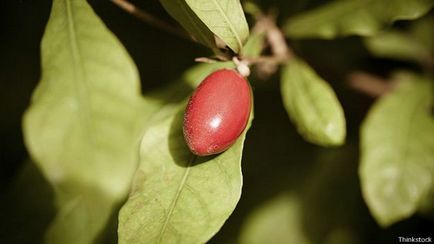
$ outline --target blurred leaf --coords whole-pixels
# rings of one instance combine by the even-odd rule
[[[199,42],[204,45],[216,51],[217,47],[214,35],[208,28],[196,15],[191,9],[188,5],[185,0],[160,0],[162,5],[171,16],[175,19]]]
[[[136,68],[126,51],[95,14],[85,0],[54,0],[49,20],[44,35],[41,48],[42,64],[42,78],[32,97],[32,103],[24,115],[24,132],[26,145],[33,158],[55,190],[57,207],[59,212],[47,232],[46,241],[50,243],[92,243],[107,222],[113,210],[127,194],[134,171],[137,165],[137,152],[140,133],[146,111],[142,109],[143,101],[140,95],[140,84]]]
[[[432,105],[432,88],[429,80],[409,74],[402,74],[397,78],[398,86],[394,91],[377,101],[369,113],[361,129],[361,162],[359,170],[364,198],[367,203],[372,214],[380,225],[386,226],[408,217],[415,213],[426,195],[430,192],[434,178],[434,122],[430,116],[430,109]]]
[[[299,192],[302,200],[303,212],[303,225],[305,229],[305,234],[315,243],[323,243],[327,244],[336,243],[349,243],[353,244],[362,243],[367,243],[366,240],[361,240],[364,234],[362,229],[366,227],[366,222],[371,219],[362,200],[357,174],[358,159],[357,148],[354,144],[347,143],[345,146],[335,149],[321,149],[316,155],[315,166],[310,168],[311,175],[307,176]]]
[[[418,214],[419,214],[432,220],[433,218],[434,220],[434,182],[432,182],[432,184],[431,191],[425,196],[421,200],[418,210]]]
[[[185,0],[187,3],[196,14],[211,31],[225,42],[234,52],[238,53],[242,50],[243,44],[249,36],[249,28],[242,8],[239,0]]]
[[[307,243],[311,243],[305,234],[301,223],[302,221],[302,206],[299,198],[290,194],[284,194],[273,199],[256,210],[249,216],[241,231],[241,234],[239,242],[241,244],[253,244],[276,243],[285,244],[296,243],[300,244]]]
[[[288,184],[278,196],[261,205],[248,216],[242,227],[240,237],[240,243],[277,243],[281,244],[304,243],[365,243],[361,238],[363,234],[362,228],[366,223],[366,213],[360,210],[365,210],[360,194],[357,176],[357,152],[355,146],[350,145],[336,149],[323,149],[319,151],[310,151],[316,157],[313,161],[305,161],[297,167],[305,167],[309,169],[309,173],[300,178],[296,183]],[[296,170],[287,178],[298,177],[300,170]]]
[[[244,140],[247,128],[233,146],[222,154],[209,157],[199,157],[192,155],[185,143],[182,131],[183,114],[185,107],[185,103],[181,103],[177,112],[153,125],[142,139],[140,154],[141,162],[135,177],[129,199],[121,210],[119,218],[119,243],[205,243],[218,231],[234,209],[241,195],[242,178],[241,169],[241,159]]]
[[[248,57],[252,58],[260,56],[261,53],[264,46],[265,38],[265,34],[263,33],[259,33],[255,32],[257,33],[252,33],[249,37],[243,48],[243,49],[242,53],[244,57]]]
[[[428,47],[421,43],[415,38],[406,33],[394,31],[388,31],[365,39],[365,44],[369,51],[374,55],[378,57],[386,58],[390,58],[402,60],[412,60],[422,62],[431,58],[431,53]]]
[[[289,116],[297,128],[300,134],[307,140],[320,145],[327,146],[340,145],[344,143],[346,131],[345,120],[342,108],[332,88],[323,80],[302,60],[294,59],[283,67],[281,82],[281,91],[284,104]]]
[[[0,193],[0,216],[3,224],[0,229],[0,243],[6,243],[10,244],[17,243],[43,243],[44,232],[49,225],[55,214],[55,210],[53,198],[53,190],[34,163],[26,160],[8,189],[5,194]]]
[[[376,33],[387,25],[397,20],[409,20],[419,18],[428,12],[434,4],[433,0],[338,0],[333,1],[321,7],[295,16],[289,19],[284,26],[284,32],[289,36],[295,38],[318,38],[331,39],[341,36],[354,35],[369,36]]]
[[[411,60],[416,61],[426,66],[430,67],[434,61],[433,53],[434,49],[434,35],[433,20],[428,16],[412,23],[410,30],[406,31],[387,31],[374,36],[365,38],[365,44],[368,49],[373,55],[384,58],[389,58],[401,60]]]
[[[419,41],[418,42],[429,50],[430,50],[432,56],[434,51],[434,30],[433,26],[434,22],[434,16],[430,15],[428,15],[424,18],[422,18],[412,23],[410,31],[411,36],[415,39]]]

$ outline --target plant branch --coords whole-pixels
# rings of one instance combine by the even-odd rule
[[[167,23],[159,19],[145,11],[136,7],[136,6],[126,0],[111,0],[112,2],[120,8],[132,15],[143,21],[149,25],[167,32],[187,40],[193,41],[193,39],[185,32],[178,28],[174,27]]]
[[[280,64],[288,62],[294,55],[292,49],[289,47],[283,34],[279,28],[276,24],[276,19],[275,14],[271,13],[266,15],[261,12],[257,7],[254,12],[255,14],[256,23],[251,32],[264,33],[266,38],[267,44],[270,48],[272,54],[268,56],[250,57],[242,57],[243,61],[244,59],[248,65],[257,64],[256,69],[256,73],[259,78],[265,80],[269,78],[272,74],[276,72]]]
[[[362,72],[352,72],[348,77],[348,82],[351,87],[356,90],[368,95],[372,97],[379,97],[385,94],[391,90],[394,86],[394,82],[389,81],[377,76],[368,73]]]
[[[288,45],[284,36],[282,32],[276,24],[276,13],[269,12],[271,13],[265,15],[257,10],[255,17],[257,22],[253,29],[254,32],[265,33],[269,45],[271,49],[273,60],[268,59],[268,61],[272,61],[285,62],[289,60],[294,55],[292,50]]]

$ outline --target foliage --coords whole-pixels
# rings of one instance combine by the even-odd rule
[[[186,0],[187,3],[208,28],[235,52],[238,53],[242,48],[249,34],[249,29],[240,4],[239,0]]]
[[[250,244],[271,242],[276,243],[310,243],[304,238],[303,231],[297,228],[301,225],[296,222],[300,219],[301,203],[288,194],[277,197],[254,212],[247,221],[247,224],[242,232],[240,239],[240,243]],[[286,231],[290,228],[291,232]]]
[[[119,243],[171,243],[175,242],[184,243],[204,243],[213,236],[232,212],[241,194],[242,179],[241,174],[241,157],[245,132],[230,149],[220,155],[201,158],[190,153],[184,142],[182,131],[182,124],[184,105],[180,110],[149,129],[141,144],[141,162],[135,177],[129,198],[120,213],[119,234]],[[149,152],[151,147],[154,152]]]
[[[220,155],[200,158],[191,154],[184,141],[182,131],[183,112],[185,107],[185,102],[181,102],[177,106],[148,128],[141,143],[140,156],[140,164],[134,180],[129,198],[120,213],[119,233],[120,243],[141,243],[176,242],[199,243],[207,241],[221,226],[233,210],[240,196],[242,183],[241,170],[241,157],[245,132],[231,148]],[[192,72],[185,74],[185,82],[193,83],[207,74],[211,71],[222,67],[222,65],[200,65]]]
[[[300,183],[286,186],[283,191],[266,202],[259,205],[246,220],[242,227],[239,242],[244,243],[265,243],[269,241],[273,243],[364,243],[358,226],[360,219],[357,213],[361,210],[358,202],[357,179],[352,176],[357,170],[357,166],[354,162],[355,150],[354,145],[348,145],[343,148],[337,149],[330,149],[318,152],[319,157],[308,161],[308,167],[302,165],[306,162],[297,165],[296,169],[308,168],[306,173],[296,180]],[[289,176],[296,177],[300,172],[292,172]],[[339,191],[329,189],[339,188]]]
[[[308,140],[317,144],[326,146],[333,145],[340,145],[344,143],[345,137],[345,118],[341,107],[331,87],[324,81],[303,61],[294,59],[283,68],[281,89],[282,93],[283,101],[290,117],[296,125],[300,133]]]
[[[220,0],[160,0],[162,8],[189,33],[194,41],[205,46],[197,52],[209,57],[197,59],[207,62],[190,67],[180,65],[179,78],[169,81],[147,76],[148,63],[161,62],[162,72],[184,59],[187,51],[175,48],[177,40],[162,43],[159,48],[169,43],[171,56],[161,56],[136,65],[131,58],[149,54],[132,52],[139,41],[124,41],[123,35],[115,31],[117,20],[99,12],[98,4],[81,0],[53,0],[41,45],[41,77],[23,117],[22,129],[27,150],[31,159],[5,196],[0,207],[7,210],[4,219],[16,219],[26,224],[29,212],[42,222],[34,225],[38,232],[44,232],[43,241],[49,243],[92,243],[96,242],[143,243],[193,243],[218,242],[219,233],[231,233],[232,218],[241,218],[243,223],[240,232],[224,238],[219,242],[261,243],[352,243],[373,241],[366,236],[384,233],[373,223],[374,219],[383,229],[418,214],[428,217],[434,208],[434,124],[432,116],[433,39],[432,0],[336,0],[317,6],[317,1],[273,1],[274,7],[280,7],[280,16],[263,11],[267,5],[261,1]],[[205,157],[194,156],[185,144],[182,131],[183,115],[188,97],[208,74],[222,68],[245,70],[250,67],[249,79],[255,99],[255,116],[233,146],[221,154]],[[349,91],[342,78],[358,69],[372,70],[375,62],[392,63],[393,69],[379,68],[383,77],[363,81],[383,88],[376,101],[364,97],[372,106],[364,119],[368,104],[361,110],[354,91]],[[319,62],[327,52],[316,53],[308,48],[314,45],[325,51],[332,43],[338,46],[334,55],[326,57],[326,64]],[[4,239],[6,243],[40,241],[31,230],[28,237]],[[158,87],[140,87],[150,79],[158,79]],[[348,63],[342,70],[330,70],[331,64]],[[341,43],[351,43],[361,52],[353,52]],[[146,36],[147,41],[159,38],[170,38],[155,34]],[[331,39],[327,41],[302,41],[307,38]],[[126,9],[136,15],[140,8],[131,7]],[[250,15],[245,16],[242,3],[246,6]],[[129,54],[117,38],[130,50]]]
[[[27,146],[33,158],[55,190],[58,213],[49,228],[47,234],[47,243],[90,243],[104,227],[116,206],[128,193],[131,178],[137,164],[136,152],[141,128],[143,110],[139,79],[135,66],[124,49],[97,17],[85,1],[55,0],[41,46],[42,60],[42,76],[41,81],[34,93],[31,104],[24,116],[24,132]]]
[[[429,80],[410,74],[398,74],[395,79],[398,83],[396,89],[379,100],[371,110],[367,117],[361,130],[361,156],[360,175],[364,196],[373,214],[381,225],[387,226],[413,214],[417,211],[423,200],[432,191],[434,171],[434,138],[430,132],[434,131],[434,122],[430,116],[429,112],[432,101],[432,88]]]
[[[427,13],[433,5],[433,1],[429,0],[416,0],[412,1],[402,0],[394,0],[390,1],[384,0],[336,0],[320,8],[303,13],[288,20],[284,28],[287,35],[296,38],[309,38],[316,37],[329,39],[341,36],[352,35],[370,36],[375,34],[387,25],[399,20],[415,19]]]
[[[434,31],[432,27],[430,19],[423,19],[414,23],[410,30],[406,31],[385,31],[377,35],[365,38],[365,42],[366,46],[372,54],[378,57],[395,59],[400,60],[411,60],[416,61],[422,64],[432,62],[432,53],[434,50],[433,44],[434,40]]]

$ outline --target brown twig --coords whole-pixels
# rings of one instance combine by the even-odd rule
[[[372,97],[379,97],[389,92],[394,86],[394,82],[393,82],[371,74],[363,72],[352,72],[348,77],[349,86],[356,90],[366,94]]]
[[[249,65],[253,64],[257,64],[257,74],[260,79],[266,80],[271,75],[277,71],[279,65],[287,62],[294,56],[293,52],[289,46],[287,45],[286,40],[283,34],[275,22],[275,14],[272,13],[265,15],[257,9],[256,12],[256,23],[251,32],[264,33],[266,37],[267,43],[271,50],[271,56],[263,56],[251,58],[252,57],[243,57]]]
[[[141,20],[154,27],[160,29],[177,36],[187,40],[194,41],[187,33],[180,29],[172,26],[169,24],[159,19],[143,10],[138,8],[134,5],[126,0],[111,0],[115,5]]]
[[[280,62],[284,62],[290,59],[293,55],[291,48],[287,44],[286,40],[283,34],[279,28],[276,24],[276,20],[275,13],[270,13],[266,15],[259,13],[256,17],[257,22],[253,29],[254,32],[265,33],[268,43],[270,46],[272,54],[275,60],[279,60]]]

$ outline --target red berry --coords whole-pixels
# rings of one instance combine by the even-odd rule
[[[201,156],[216,154],[224,151],[232,145],[244,130],[249,119],[251,107],[251,93],[249,84],[240,74],[233,70],[227,69],[222,69],[214,72],[205,78],[195,91],[189,101],[185,112],[183,130],[185,139],[190,150],[195,154]]]

